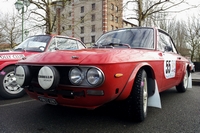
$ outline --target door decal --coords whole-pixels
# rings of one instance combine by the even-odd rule
[[[167,79],[175,77],[176,69],[176,60],[164,60],[164,74],[166,79]]]

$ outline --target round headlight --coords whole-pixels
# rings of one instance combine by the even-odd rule
[[[69,73],[69,79],[72,84],[76,85],[80,85],[82,82],[84,78],[84,77],[81,70],[79,68],[75,67],[71,69]]]
[[[103,81],[103,75],[101,71],[95,68],[92,68],[88,70],[86,75],[87,77],[87,79],[88,83],[92,85],[92,86],[96,86],[100,85]]]

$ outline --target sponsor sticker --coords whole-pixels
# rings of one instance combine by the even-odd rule
[[[23,54],[11,54],[7,55],[0,55],[0,60],[14,59],[21,59],[25,57],[25,55]]]

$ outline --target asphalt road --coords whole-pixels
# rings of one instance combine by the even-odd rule
[[[164,92],[160,93],[162,105],[162,109],[152,108],[148,107],[148,115],[145,121],[141,123],[134,123],[126,120],[120,110],[119,106],[110,105],[104,106],[99,108],[95,110],[75,109],[66,107],[46,105],[38,101],[30,99],[28,96],[22,98],[11,100],[6,100],[0,99],[0,133],[200,133],[200,86],[193,86],[193,88],[188,90],[184,93],[177,93],[174,87],[173,88]]]

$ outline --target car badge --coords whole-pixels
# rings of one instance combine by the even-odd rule
[[[72,56],[72,59],[79,59],[79,57],[77,56]]]

